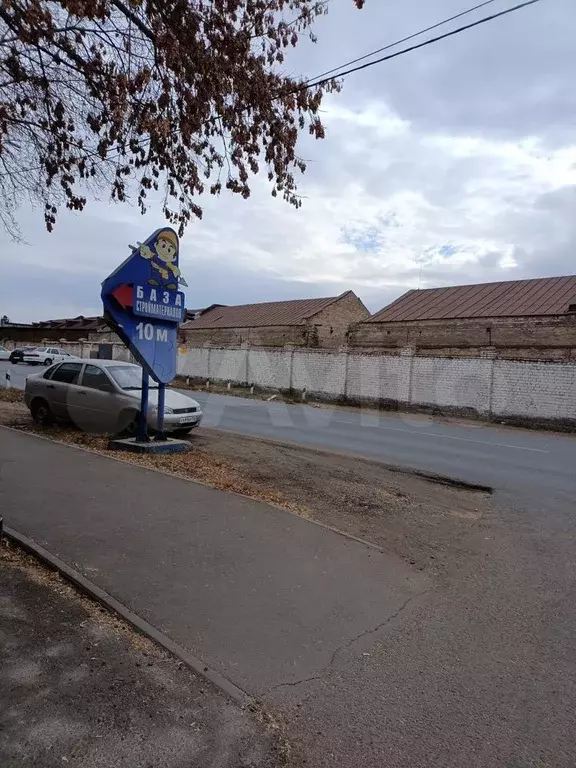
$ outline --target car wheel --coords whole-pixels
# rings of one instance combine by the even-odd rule
[[[45,400],[39,398],[34,400],[31,405],[31,414],[34,421],[41,426],[45,426],[51,424],[53,421],[53,416],[49,406]]]
[[[127,437],[135,437],[138,431],[139,421],[139,411],[128,410],[130,411],[123,411],[118,418],[118,423],[116,433],[119,435]]]
[[[50,358],[46,358],[44,361],[44,365],[47,366],[53,365],[52,364],[52,359]]]

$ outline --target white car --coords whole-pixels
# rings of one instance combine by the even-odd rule
[[[0,360],[9,360],[11,352],[7,349],[4,346],[0,345]]]
[[[31,350],[27,350],[23,356],[23,362],[35,365],[40,365],[49,366],[56,362],[75,360],[80,359],[63,349],[54,347],[38,347]]]

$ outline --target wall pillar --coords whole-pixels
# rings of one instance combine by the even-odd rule
[[[414,346],[407,346],[402,348],[400,352],[401,357],[405,358],[409,358],[408,369],[407,404],[412,404],[413,383],[413,366],[416,349]]]
[[[340,348],[339,351],[340,353],[345,355],[344,381],[343,386],[343,396],[344,400],[348,400],[348,390],[349,368],[349,364],[350,350],[347,345]]]
[[[245,355],[245,384],[248,385],[251,383],[249,379],[249,366],[250,344],[249,340],[241,343],[240,349],[241,348],[246,350]]]
[[[284,350],[284,354],[288,356],[288,389],[291,393],[293,389],[293,370],[294,364],[295,346],[292,344],[286,344]]]
[[[494,383],[495,361],[497,355],[497,351],[495,347],[486,347],[480,351],[480,357],[484,359],[490,359],[491,363],[490,367],[489,382],[489,392],[487,412],[488,418],[490,421],[492,418],[493,401],[494,389]]]
[[[210,381],[210,368],[211,346],[211,342],[206,342],[203,347],[207,350],[206,373],[206,379]]]

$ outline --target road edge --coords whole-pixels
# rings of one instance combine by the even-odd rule
[[[46,566],[59,574],[81,592],[97,602],[112,614],[118,616],[138,632],[178,659],[195,673],[208,681],[226,695],[244,708],[256,701],[251,696],[222,675],[209,667],[191,653],[132,611],[59,558],[25,535],[4,524],[2,536],[38,559]]]
[[[281,440],[238,432],[234,430],[220,427],[201,427],[206,431],[234,435],[256,441],[264,441],[282,447],[302,449],[311,453],[326,454],[343,457],[378,465],[391,473],[414,477],[436,484],[473,493],[483,493],[493,496],[496,487],[472,482],[426,470],[391,464],[353,452],[338,451],[287,440]],[[12,427],[5,427],[12,430]]]

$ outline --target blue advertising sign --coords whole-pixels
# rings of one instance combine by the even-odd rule
[[[178,290],[178,285],[187,285],[179,271],[179,243],[177,233],[169,228],[162,228],[154,232],[143,244],[139,244],[128,258],[103,281],[101,294],[106,318],[139,362],[157,382],[166,384],[173,380],[176,374],[178,326],[185,316],[184,294]]]
[[[185,316],[184,295],[182,292],[177,292],[158,289],[148,285],[135,284],[133,288],[133,310],[135,315],[157,319],[167,319],[179,323],[183,321]]]

